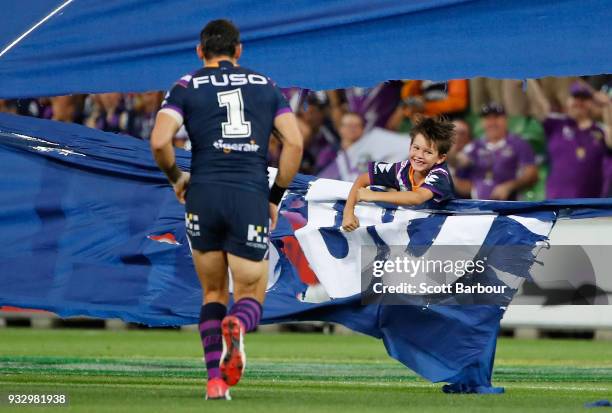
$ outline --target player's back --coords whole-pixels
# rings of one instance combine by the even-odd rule
[[[161,108],[179,115],[186,128],[192,143],[192,155],[191,182],[211,184],[216,183],[238,187],[244,189],[268,192],[267,173],[267,155],[269,138],[272,132],[275,116],[291,110],[280,91],[269,78],[245,68],[234,66],[230,61],[221,61],[217,67],[205,67],[181,78],[168,94]]]

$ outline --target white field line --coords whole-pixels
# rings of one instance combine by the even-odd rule
[[[334,382],[303,380],[287,380],[283,379],[273,380],[265,379],[267,380],[259,380],[255,383],[250,383],[250,387],[265,387],[260,391],[277,391],[279,389],[269,388],[269,384],[299,384],[306,385],[327,383],[347,387],[356,386],[361,387],[365,386],[374,387],[424,388],[441,387],[443,383],[409,382],[379,383],[369,382],[358,382],[340,381]],[[568,391],[609,392],[611,387],[594,387],[590,385],[581,386],[545,385],[532,385],[510,384],[503,383],[499,386],[506,388],[506,394],[511,393],[512,389],[544,390],[551,391]],[[180,384],[148,383],[123,383],[95,382],[93,383],[69,383],[59,384],[59,386],[65,385],[82,387],[97,386],[102,385],[106,387],[124,387],[147,388],[155,387],[168,388],[174,387],[189,386],[189,383]],[[57,382],[48,382],[43,380],[35,383],[41,385],[57,385]],[[1,379],[1,383],[23,384],[24,382]],[[322,389],[317,391],[330,392],[336,391],[333,389]],[[185,381],[200,381],[200,378],[190,378]]]

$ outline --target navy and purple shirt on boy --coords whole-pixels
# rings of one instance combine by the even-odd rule
[[[377,162],[370,162],[368,165],[368,171],[371,185],[377,185],[395,189],[399,191],[412,191],[421,188],[429,189],[433,194],[433,200],[437,202],[443,202],[454,198],[454,186],[452,178],[447,166],[446,162],[434,166],[427,175],[422,184],[417,185],[414,180],[414,171],[408,159],[397,163]]]

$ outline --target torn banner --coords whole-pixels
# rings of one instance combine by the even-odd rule
[[[75,125],[0,114],[0,157],[4,170],[0,186],[0,305],[50,310],[64,317],[82,315],[105,318],[115,318],[158,326],[197,323],[201,292],[192,264],[184,230],[184,211],[151,158],[148,143],[126,136],[106,133]],[[394,306],[362,305],[354,282],[360,276],[355,267],[355,246],[400,243],[426,245],[449,242],[489,245],[528,244],[544,240],[560,213],[573,219],[612,214],[612,201],[604,200],[538,203],[510,203],[467,201],[449,203],[444,211],[394,210],[374,205],[357,208],[363,228],[347,237],[337,229],[348,184],[298,175],[283,204],[279,226],[272,236],[270,289],[264,308],[264,323],[304,320],[336,321],[352,329],[382,339],[390,355],[430,381],[452,383],[446,391],[495,392],[491,379],[497,334],[504,307],[489,305],[468,306],[418,305]],[[178,166],[189,169],[189,153],[178,151]]]

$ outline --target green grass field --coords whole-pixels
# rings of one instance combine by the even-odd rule
[[[239,385],[232,390],[233,402],[204,402],[204,372],[199,338],[195,332],[164,331],[44,330],[0,328],[0,393],[68,393],[70,406],[51,408],[58,411],[129,412],[173,412],[234,411],[275,413],[280,412],[412,412],[551,412],[584,411],[584,403],[612,397],[612,343],[571,340],[523,340],[503,339],[499,341],[494,384],[507,387],[504,395],[446,395],[440,391],[441,384],[432,384],[417,377],[414,373],[388,357],[381,342],[365,336],[342,336],[311,334],[254,334],[247,337],[248,371]],[[9,407],[4,400],[0,410],[41,412],[41,407]]]

